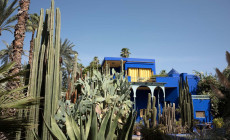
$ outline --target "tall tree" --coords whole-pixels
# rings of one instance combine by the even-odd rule
[[[74,54],[77,54],[77,51],[74,51],[73,48],[75,45],[71,42],[69,41],[71,40],[65,39],[63,43],[61,40],[60,56],[60,63],[62,63],[64,65],[68,63],[74,59],[73,56],[74,58]]]
[[[29,60],[29,63],[31,67],[33,53],[34,43],[34,36],[39,24],[39,18],[40,18],[38,14],[34,13],[35,14],[31,14],[30,13],[29,18],[26,23],[26,30],[27,32],[31,32],[32,34],[31,40],[30,43]]]
[[[91,66],[94,70],[96,68],[97,70],[99,66],[100,68],[99,64],[99,60],[97,56],[95,56],[93,60],[90,65],[91,65]]]
[[[230,71],[230,54],[227,50],[226,52],[226,58],[228,65],[226,69],[222,72],[217,68],[216,69],[216,73],[218,77],[218,79],[221,84],[224,88],[224,91],[219,90],[217,87],[213,86],[211,86],[213,90],[220,99],[224,102],[223,106],[224,108],[224,112],[222,117],[224,118],[224,127],[226,131],[225,138],[229,138],[230,136],[230,107],[229,109],[230,103]]]
[[[159,74],[160,75],[168,75],[166,71],[167,70],[161,70]]]
[[[221,92],[219,89],[214,86],[212,86],[212,88],[216,94],[219,98],[224,99],[225,103],[226,101],[226,106],[230,106],[230,78],[229,74],[230,68],[230,54],[227,50],[226,53],[226,58],[228,65],[224,72],[221,72],[217,67],[216,69],[216,73],[218,77],[218,79],[222,86],[224,86],[225,90],[225,92]],[[227,109],[223,112],[225,113],[224,117],[226,117],[230,118],[230,109],[228,108],[224,108]],[[229,75],[224,75],[227,74]]]
[[[14,36],[15,38],[13,42],[12,41],[13,49],[13,54],[11,60],[17,63],[16,64],[14,67],[10,72],[13,74],[19,73],[19,72],[21,69],[21,58],[23,50],[23,45],[25,36],[26,28],[26,22],[28,18],[28,13],[30,2],[30,0],[20,0],[19,3],[20,8],[18,13],[17,16],[18,21],[16,25],[15,26]],[[17,82],[11,82],[9,86],[10,88],[14,88],[19,86],[19,83]]]
[[[10,24],[17,19],[16,16],[12,16],[10,19],[10,17],[14,11],[18,8],[17,1],[19,0],[14,0],[13,2],[8,5],[8,0],[0,0],[0,36],[2,35],[2,31],[8,31],[12,33],[13,33],[11,29],[12,29],[13,26]]]
[[[120,56],[124,58],[128,58],[131,53],[130,53],[128,48],[122,48]]]

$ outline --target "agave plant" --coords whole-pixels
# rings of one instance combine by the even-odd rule
[[[121,131],[116,132],[118,123],[118,119],[121,111],[119,111],[114,119],[113,119],[115,108],[112,109],[107,112],[106,113],[104,118],[103,119],[101,124],[98,123],[98,119],[95,104],[91,104],[91,109],[85,114],[81,114],[78,119],[76,116],[65,113],[64,117],[66,122],[65,125],[65,130],[59,128],[59,127],[54,118],[51,118],[51,126],[50,128],[47,124],[47,127],[53,139],[64,140],[99,140],[113,139],[115,138],[119,140],[130,140],[132,136],[132,132],[135,120],[135,115],[136,114],[131,111],[124,126]],[[79,111],[80,107],[79,109],[78,107],[78,113],[82,111]],[[34,136],[38,139],[39,139],[36,135]]]

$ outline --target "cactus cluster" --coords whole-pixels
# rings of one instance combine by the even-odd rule
[[[182,121],[182,126],[186,126],[191,129],[193,125],[193,104],[191,94],[189,91],[189,89],[188,80],[186,76],[186,81],[182,82],[182,79],[180,79],[179,86],[179,99],[180,113]]]
[[[121,110],[117,112],[115,117],[114,118],[115,111],[116,113],[115,108],[109,108],[109,111],[104,115],[106,116],[102,119],[102,123],[98,123],[99,121],[97,117],[97,113],[95,104],[92,104],[89,111],[82,114],[68,115],[66,112],[64,116],[66,123],[63,125],[65,125],[64,130],[59,128],[55,120],[51,118],[52,123],[50,128],[47,124],[47,126],[51,135],[54,139],[67,140],[67,139],[74,140],[85,140],[89,139],[100,140],[106,140],[110,139],[112,140],[116,138],[118,140],[130,140],[132,137],[132,131],[134,126],[136,114],[132,111],[129,114],[126,122],[120,131],[117,130],[118,122],[121,111]],[[80,107],[75,111],[80,112],[81,108]]]
[[[52,0],[50,9],[46,10],[45,21],[43,21],[44,17],[44,11],[45,10],[41,9],[39,26],[37,32],[36,37],[34,40],[34,48],[32,66],[30,77],[29,95],[35,97],[44,97],[44,106],[42,114],[44,114],[44,118],[50,127],[51,122],[50,117],[55,114],[58,104],[58,99],[60,96],[61,91],[60,90],[61,80],[60,65],[59,61],[60,53],[60,28],[61,22],[60,15],[60,11],[57,7],[55,15],[54,8],[54,1]],[[39,121],[39,115],[41,116],[38,105],[34,107],[31,107],[31,111],[29,112],[30,116],[29,118],[32,123],[36,124],[43,121]],[[40,135],[42,135],[42,139],[46,140],[50,139],[47,129],[43,123],[42,131],[43,132],[39,131]],[[28,132],[26,138],[32,140],[30,139],[34,139],[34,135],[30,132]],[[33,132],[38,133],[38,127]],[[42,124],[39,124],[41,128]]]
[[[155,106],[156,100],[154,95],[152,101],[152,106],[151,103],[151,95],[149,92],[148,96],[147,109],[144,109],[139,112],[142,112],[141,115],[143,117],[144,125],[148,128],[152,127],[150,128],[152,128],[156,126],[156,122],[157,110]]]
[[[175,103],[173,103],[172,107],[170,104],[166,104],[166,103],[165,101],[162,115],[162,120],[161,124],[162,122],[166,127],[166,132],[168,133],[172,133],[176,132],[174,130],[174,126],[176,125],[175,110]]]
[[[121,73],[116,73],[115,70],[112,70],[112,75],[104,74],[96,70],[93,71],[93,75],[92,77],[88,76],[84,79],[80,79],[74,84],[77,86],[81,86],[81,93],[80,98],[83,100],[81,101],[87,103],[83,105],[82,110],[83,111],[89,108],[90,104],[97,104],[97,108],[99,115],[99,117],[104,115],[105,111],[106,113],[108,109],[107,106],[113,106],[114,107],[116,111],[121,110],[122,117],[126,117],[132,107],[133,103],[130,99],[130,84],[127,79],[128,78],[123,78],[123,74]]]

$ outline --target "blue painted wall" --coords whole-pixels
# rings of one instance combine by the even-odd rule
[[[165,87],[178,87],[178,82],[179,84],[180,77],[156,77],[156,82],[165,82],[165,84],[166,82]]]
[[[210,99],[202,99],[204,100],[200,99],[193,99],[194,116],[194,119],[196,119],[200,121],[201,123],[204,122],[210,122],[212,121],[212,117],[210,111],[210,107],[211,107],[210,103]],[[196,118],[196,111],[205,111],[205,118]]]
[[[191,95],[196,95],[197,93],[196,94],[197,88],[197,86],[200,79],[196,76],[194,75],[187,75],[188,79],[189,87],[189,91],[193,94]]]
[[[165,101],[169,103],[175,103],[177,108],[178,107],[179,93],[179,82],[180,78],[184,81],[186,80],[186,76],[188,79],[189,89],[192,94],[196,96],[197,85],[200,79],[196,76],[185,73],[178,74],[180,73],[173,73],[169,75],[167,76],[169,77],[156,77],[156,82],[161,82],[165,83],[166,91]],[[127,58],[109,57],[105,57],[105,58],[102,64],[103,65],[106,60],[111,61],[120,61],[122,58],[124,62],[125,61],[126,61],[124,65],[125,70],[128,70],[128,68],[151,68],[154,73],[155,74],[156,74],[155,61],[154,59],[147,59]],[[201,122],[209,122],[213,119],[212,118],[210,111],[210,99],[203,99],[205,100],[197,99],[193,99],[194,113],[194,118],[199,120]],[[138,109],[146,108],[147,104],[148,93],[151,92],[148,90],[138,90],[137,93],[136,103]],[[196,111],[205,111],[206,118],[196,118]],[[154,90],[154,94],[156,98],[156,107],[158,107],[158,91]],[[163,106],[163,93],[161,89],[160,94],[160,102],[162,108]],[[118,72],[120,72],[120,68],[118,68],[114,69]],[[128,80],[131,81],[131,77],[129,75]],[[131,94],[131,99],[133,100],[132,96],[133,92]]]

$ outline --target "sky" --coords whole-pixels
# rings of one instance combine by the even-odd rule
[[[158,73],[162,70],[170,71],[173,68],[180,72],[193,73],[193,70],[215,74],[215,68],[222,70],[227,66],[225,56],[225,52],[230,50],[230,0],[55,0],[55,6],[61,9],[61,37],[63,41],[66,37],[76,45],[75,50],[78,51],[80,61],[85,66],[89,65],[90,61],[92,61],[94,56],[98,56],[101,62],[104,57],[119,57],[122,48],[129,48],[131,53],[130,58],[147,58],[156,60],[156,72]],[[31,0],[29,13],[40,13],[41,8],[46,9],[50,7],[51,0]],[[0,41],[5,39],[10,45],[13,39],[13,35],[3,31]],[[29,50],[29,42],[31,38],[31,33],[26,33],[24,50]],[[4,48],[3,42],[0,42],[1,49]],[[24,56],[22,62],[28,60]]]

